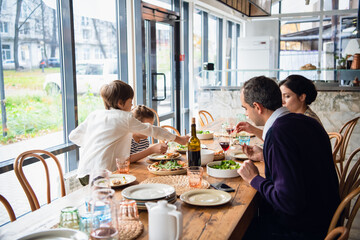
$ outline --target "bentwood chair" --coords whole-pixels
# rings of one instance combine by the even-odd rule
[[[349,237],[349,231],[346,227],[342,226],[334,228],[326,237],[325,240],[347,240]]]
[[[154,113],[155,117],[155,123],[154,121],[155,126],[160,126],[160,122],[158,113],[153,109],[152,108],[148,108]],[[151,137],[151,143],[154,143],[154,139],[155,138]]]
[[[338,176],[339,180],[340,178],[340,170],[337,164],[336,159],[337,154],[341,146],[343,139],[342,135],[340,133],[334,132],[330,132],[328,133],[330,141],[333,139],[335,139],[335,141],[333,145],[333,159],[336,169]]]
[[[54,161],[57,167],[59,175],[60,182],[61,196],[65,196],[65,187],[63,174],[61,166],[59,161],[55,155],[47,151],[43,150],[31,150],[22,153],[17,157],[14,163],[14,170],[17,177],[27,197],[32,211],[34,211],[40,208],[39,202],[36,196],[34,191],[26,177],[23,170],[23,164],[26,159],[31,158],[36,158],[41,161],[44,167],[46,176],[47,202],[48,204],[51,203],[50,179],[48,165],[46,162],[45,157],[49,158],[49,159]],[[37,183],[40,184],[42,183]]]
[[[350,192],[359,187],[360,187],[360,147],[359,147],[351,153],[351,154],[347,160],[343,171],[340,177],[339,186],[340,200],[344,199]]]
[[[200,124],[202,127],[211,122],[214,121],[214,118],[212,116],[209,112],[204,110],[200,110],[198,114],[199,114],[199,118]],[[205,122],[206,120],[206,124]],[[210,120],[211,118],[211,121]]]
[[[11,222],[15,221],[16,219],[15,213],[14,212],[10,204],[6,199],[7,198],[3,197],[0,193],[0,201],[4,206],[7,211]]]
[[[171,132],[174,131],[172,132],[179,136],[181,136],[181,135],[177,129],[169,125],[162,125],[164,126],[160,126],[165,129],[166,129]]]
[[[360,187],[359,187],[355,189],[342,200],[334,214],[332,219],[328,230],[328,234],[333,231],[336,227],[337,226],[344,226],[350,231],[353,222],[360,206]],[[355,200],[354,204],[351,203],[352,200]],[[345,224],[345,220],[347,220],[346,222]]]
[[[339,132],[343,136],[343,140],[339,150],[339,155],[336,160],[340,167],[340,173],[342,173],[343,169],[344,162],[346,155],[347,148],[353,131],[360,117],[355,117],[355,118],[349,121],[343,125]]]

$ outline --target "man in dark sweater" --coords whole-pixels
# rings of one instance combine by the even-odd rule
[[[250,79],[245,83],[240,96],[242,104],[246,111],[246,115],[258,126],[264,126],[263,136],[264,142],[263,150],[256,146],[243,146],[243,150],[252,160],[265,162],[265,172],[266,178],[261,177],[257,168],[252,161],[245,161],[238,171],[242,178],[258,191],[266,202],[259,212],[259,216],[251,229],[252,233],[248,234],[248,238],[257,239],[324,239],[332,217],[339,203],[338,181],[332,157],[331,143],[327,134],[323,127],[315,120],[302,114],[290,113],[286,108],[282,107],[281,93],[276,83],[272,80],[263,76]]]

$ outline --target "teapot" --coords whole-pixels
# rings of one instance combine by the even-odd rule
[[[172,204],[168,204],[167,200],[161,200],[156,203],[154,202],[146,202],[145,204],[147,208],[148,212],[149,234],[149,240],[170,240],[175,239],[177,240],[181,238],[183,223],[182,217],[182,213],[176,210],[176,206]]]

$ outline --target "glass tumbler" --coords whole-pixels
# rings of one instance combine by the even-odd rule
[[[90,180],[89,182],[92,189],[93,190],[101,189],[106,188],[110,188],[110,177],[111,173],[109,170],[105,169],[101,169],[99,170],[95,170],[90,173]]]
[[[192,166],[187,168],[187,174],[189,182],[189,186],[193,188],[201,188],[202,183],[203,169],[202,167],[198,166]]]
[[[122,199],[121,201],[117,202],[118,210],[118,216],[119,222],[124,221],[139,220],[139,217],[137,205],[135,200]]]
[[[78,210],[76,207],[68,206],[70,207],[66,207],[61,210],[60,220],[59,227],[62,228],[67,228],[79,230],[79,225],[80,219],[79,215]]]

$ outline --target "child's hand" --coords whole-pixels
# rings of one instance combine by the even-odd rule
[[[162,154],[166,153],[167,149],[168,149],[168,145],[165,143],[159,143],[157,144],[156,144],[150,147],[152,153],[158,153]]]
[[[175,140],[174,141],[182,145],[186,145],[190,137],[191,136],[176,136]]]

